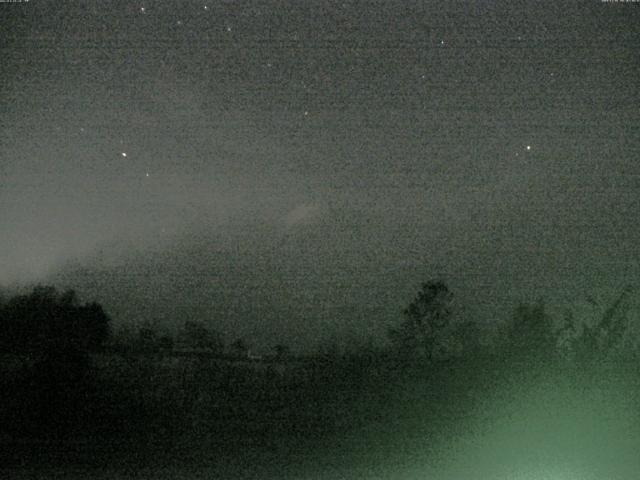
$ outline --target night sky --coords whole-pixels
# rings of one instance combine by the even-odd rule
[[[458,313],[490,324],[518,303],[544,297],[553,305],[578,304],[590,295],[602,302],[625,285],[638,285],[640,242],[640,4],[587,1],[522,2],[135,1],[33,1],[0,5],[0,287],[13,288],[39,282],[77,289],[83,298],[100,300],[116,324],[151,322],[166,329],[194,318],[224,332],[228,341],[240,336],[261,349],[283,340],[295,348],[308,348],[335,332],[340,337],[382,335],[417,291],[420,282],[443,277],[456,295]]]

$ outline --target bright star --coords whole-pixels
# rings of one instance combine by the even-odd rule
[[[529,145],[527,145],[526,148],[527,151],[530,151],[532,147]]]
[[[126,152],[122,152],[121,155],[121,156],[126,158],[127,157],[127,153]]]

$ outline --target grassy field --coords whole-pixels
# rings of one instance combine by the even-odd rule
[[[398,369],[385,357],[311,361],[280,371],[237,363],[230,365],[203,359],[144,356],[125,357],[109,356],[94,359],[88,379],[65,396],[78,414],[65,424],[65,430],[40,436],[15,429],[2,437],[2,478],[55,478],[312,479],[373,479],[377,478],[462,480],[479,478],[504,479],[548,479],[633,478],[640,467],[640,377],[635,364],[624,363],[598,366],[589,370],[548,365],[506,365],[498,358],[455,359],[426,368]],[[19,363],[5,370],[4,387],[13,386],[14,402],[3,396],[4,419],[47,400],[42,398],[26,402],[27,396],[41,391],[41,386],[20,382]],[[66,407],[59,397],[50,406]],[[47,410],[53,418],[62,412]]]

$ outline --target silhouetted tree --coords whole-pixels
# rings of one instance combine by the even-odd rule
[[[121,337],[125,342],[123,351],[161,354],[165,354],[173,351],[174,341],[170,335],[159,333],[151,324],[147,323],[139,328],[137,334],[131,343],[131,341]]]
[[[583,364],[599,362],[621,348],[628,328],[628,322],[627,313],[630,307],[628,301],[631,288],[627,286],[605,311],[599,320],[594,325],[584,325],[581,333],[575,337],[572,345],[576,361]]]
[[[178,335],[178,340],[182,348],[198,350],[206,350],[218,353],[223,351],[224,347],[224,342],[221,334],[215,331],[208,329],[202,322],[190,320],[185,322],[184,326]]]
[[[16,353],[39,353],[71,348],[80,351],[95,351],[102,347],[110,335],[110,320],[98,303],[79,304],[75,292],[70,290],[60,294],[54,287],[37,286],[30,294],[14,296],[3,305],[0,311],[0,344],[5,351]]]
[[[391,339],[399,353],[404,356],[418,356],[432,359],[441,333],[448,326],[452,313],[451,308],[452,294],[444,282],[440,281],[432,281],[422,284],[421,288],[414,300],[403,312],[404,320],[398,328],[391,329],[389,333]]]
[[[578,333],[576,323],[573,312],[569,309],[566,309],[563,315],[562,324],[556,332],[558,353],[565,360],[575,359],[575,345]]]
[[[0,343],[4,351],[24,360],[21,378],[15,379],[13,388],[16,399],[13,409],[2,421],[0,427],[8,432],[23,435],[63,435],[76,424],[86,406],[87,393],[92,382],[90,352],[101,349],[110,334],[110,320],[99,304],[93,303],[81,305],[72,289],[60,294],[54,287],[37,286],[30,293],[11,297],[0,309]]]

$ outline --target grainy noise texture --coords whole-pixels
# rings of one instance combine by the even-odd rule
[[[518,344],[528,366],[541,351],[591,368],[618,344],[637,350],[640,223],[640,1],[551,1],[115,0],[0,0],[0,304],[1,388],[17,394],[2,399],[0,418],[14,422],[0,433],[14,464],[34,453],[34,436],[51,447],[30,465],[50,465],[75,448],[77,460],[60,475],[155,478],[160,468],[168,477],[271,478],[422,478],[426,471],[464,480],[467,467],[448,458],[445,450],[483,457],[474,467],[486,478],[574,478],[568,471],[599,448],[588,441],[567,465],[535,465],[536,451],[516,465],[486,452],[512,440],[516,427],[493,417],[485,448],[470,444],[471,433],[445,440],[456,417],[492,412],[494,403],[472,379],[492,380],[464,355],[471,351],[501,375],[500,358],[512,358]],[[493,379],[512,397],[516,421],[545,416],[527,395],[533,391],[554,408],[577,396],[578,386],[566,384],[554,366],[560,394],[538,384],[516,395],[508,378]],[[623,425],[596,417],[583,429],[574,416],[569,431],[588,436],[602,426],[604,439],[622,435]],[[605,471],[617,454],[575,478],[615,478]],[[176,454],[153,466],[167,444],[153,445],[153,439],[172,439]],[[533,442],[552,434],[548,425],[521,438]],[[635,411],[620,396],[613,406],[626,417]],[[451,377],[424,365],[450,361]],[[392,420],[378,424],[370,417],[392,418],[398,414],[398,432],[390,434]],[[102,471],[94,459],[131,466]],[[47,400],[67,413],[47,419]],[[396,474],[390,473],[383,451],[398,459]],[[490,399],[480,406],[468,406],[465,395]],[[430,396],[436,385],[458,398]],[[634,392],[626,376],[615,385]],[[425,409],[408,405],[426,395]],[[567,436],[551,443],[562,453]],[[587,400],[573,413],[587,416]],[[249,436],[254,446],[232,446]],[[393,415],[383,407],[399,401]],[[442,414],[441,427],[429,422]]]

